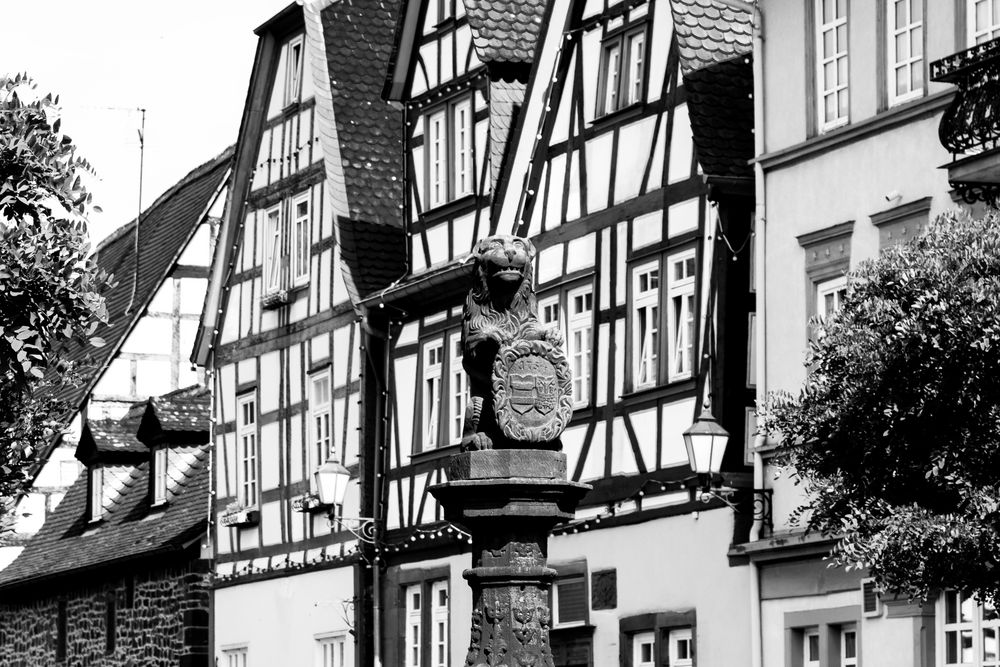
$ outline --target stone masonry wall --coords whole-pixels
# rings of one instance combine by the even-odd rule
[[[196,561],[175,567],[160,567],[144,571],[120,572],[100,578],[85,572],[70,579],[57,591],[50,589],[36,597],[19,591],[16,596],[0,592],[0,667],[207,667],[209,663],[208,638],[210,572],[203,562]],[[66,603],[66,660],[57,660],[59,601]],[[112,652],[107,651],[108,603],[113,599],[115,607],[115,646]]]

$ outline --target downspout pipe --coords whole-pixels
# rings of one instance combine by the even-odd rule
[[[764,61],[764,20],[759,0],[753,3],[752,33],[754,116],[754,174],[755,196],[754,228],[755,234],[755,255],[754,259],[755,275],[756,312],[755,351],[757,363],[756,378],[756,401],[758,406],[763,405],[767,392],[766,321],[767,310],[766,299],[766,239],[766,186],[764,170],[760,160],[766,151],[765,132]],[[751,667],[762,667],[763,661],[760,579],[759,564],[751,560],[750,570]],[[754,488],[764,488],[764,464],[760,451],[767,438],[759,431],[754,437],[753,468]],[[751,542],[760,539],[764,520],[759,518],[754,521],[750,535]]]

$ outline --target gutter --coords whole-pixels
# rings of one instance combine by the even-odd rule
[[[755,146],[754,174],[755,200],[754,229],[755,236],[754,255],[756,307],[755,351],[757,363],[756,383],[756,402],[759,409],[767,396],[766,330],[766,186],[764,170],[759,158],[766,153],[765,127],[764,70],[763,54],[764,40],[764,18],[758,1],[753,3],[753,49],[754,140]],[[763,660],[760,576],[760,567],[757,561],[750,560],[750,575],[751,667],[762,667]],[[763,458],[760,451],[767,438],[759,432],[755,435],[753,453],[753,476],[754,488],[764,488]],[[755,519],[749,537],[751,542],[760,539],[763,526],[763,519]]]

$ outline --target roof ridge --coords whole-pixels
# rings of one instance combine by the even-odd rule
[[[153,203],[146,207],[137,218],[133,218],[116,229],[101,241],[92,253],[95,255],[105,249],[110,245],[124,236],[135,227],[137,220],[141,224],[153,210],[165,202],[180,189],[215,169],[227,160],[232,158],[236,144],[231,144],[220,153],[194,168],[183,177],[155,199]]]

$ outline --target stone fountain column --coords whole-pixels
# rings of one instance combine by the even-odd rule
[[[549,638],[551,586],[557,572],[547,566],[548,536],[554,526],[573,517],[576,506],[590,486],[567,481],[566,458],[559,437],[572,414],[571,381],[558,333],[537,328],[532,294],[518,314],[516,299],[510,308],[519,319],[515,335],[506,337],[487,332],[491,344],[489,383],[480,382],[483,405],[476,406],[477,368],[471,367],[470,360],[484,361],[483,353],[474,346],[484,335],[468,325],[462,330],[474,406],[467,417],[463,451],[450,461],[448,482],[433,487],[430,492],[440,501],[448,520],[465,528],[472,536],[472,567],[463,573],[474,593],[470,643],[466,663],[467,667],[553,667]],[[490,275],[483,249],[498,242],[511,243],[510,237],[491,237],[477,246],[477,280]],[[530,260],[534,252],[527,240],[515,239],[529,254],[524,280],[531,285]],[[466,322],[474,321],[475,314],[474,293],[466,303]]]

